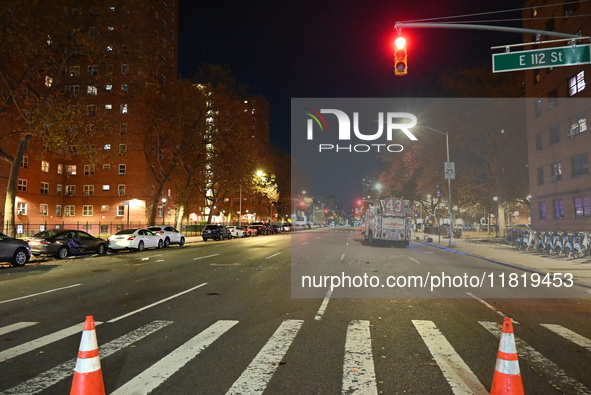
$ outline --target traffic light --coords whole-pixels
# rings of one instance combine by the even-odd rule
[[[407,57],[407,46],[406,39],[400,35],[395,41],[394,66],[395,75],[401,76],[406,75],[408,70]]]

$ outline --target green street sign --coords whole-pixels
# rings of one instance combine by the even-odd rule
[[[533,50],[493,54],[493,73],[553,67],[586,64],[591,63],[591,44],[585,45],[568,46]]]

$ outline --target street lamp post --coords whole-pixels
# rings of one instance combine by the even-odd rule
[[[451,181],[451,177],[446,177],[448,181],[448,201],[449,215],[450,227],[449,242],[449,246],[451,247],[453,236],[453,217],[452,202]],[[447,163],[450,163],[449,140],[448,137],[448,132],[441,131],[430,127],[422,125],[423,127],[429,130],[445,135],[446,141]],[[454,176],[455,178],[455,173]]]
[[[165,223],[165,205],[167,200],[166,198],[162,198],[162,219],[162,223],[163,227]]]

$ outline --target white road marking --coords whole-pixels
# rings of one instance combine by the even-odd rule
[[[348,326],[346,338],[343,371],[342,395],[349,394],[374,395],[378,394],[371,344],[370,321],[352,321]]]
[[[491,310],[498,314],[504,318],[510,318],[505,314],[504,313],[488,303],[482,299],[479,298],[471,293],[467,292],[466,294],[478,301],[482,304],[484,305]],[[520,323],[511,318],[513,325],[514,324],[518,324]]]
[[[305,242],[300,245],[305,245],[309,243],[307,242]]]
[[[33,297],[40,295],[58,291],[78,286],[80,286],[83,284],[76,284],[68,286],[54,289],[53,289],[46,291],[33,294],[21,297],[11,299],[2,301],[0,301],[0,304],[6,303],[14,301],[28,298]]]
[[[121,395],[134,394],[148,394],[160,385],[181,368],[209,346],[222,335],[238,323],[238,321],[226,321],[222,320],[215,323],[176,349],[113,392],[112,395],[123,394]]]
[[[128,313],[113,319],[106,322],[112,323],[128,317],[137,313],[145,310],[175,298],[192,291],[203,286],[207,285],[207,283],[203,283],[196,286],[166,298]]]
[[[345,253],[344,252],[341,256],[340,260],[343,261],[345,257]]]
[[[213,255],[209,255],[200,257],[193,258],[193,260],[197,260],[204,259],[212,257],[218,256],[221,254],[211,254]]]
[[[327,292],[325,297],[315,317],[315,320],[320,321],[328,304],[329,301],[332,294],[332,290],[330,288]]]
[[[38,324],[38,322],[19,322],[3,327],[0,328],[0,336],[10,332],[22,329]]]
[[[282,360],[284,356],[297,334],[304,321],[302,320],[285,320],[276,331],[255,357],[246,369],[227,392],[226,395],[251,394],[261,394],[265,389],[272,376]]]
[[[347,242],[346,245],[347,247],[349,244],[349,242]]]
[[[591,351],[591,339],[582,336],[571,330],[555,324],[540,324],[544,327],[559,335],[568,340],[582,347],[588,349],[586,350]]]
[[[73,372],[77,359],[74,358],[16,386],[1,393],[3,395],[16,394],[14,395],[29,394],[34,394],[40,392],[64,379],[72,377]],[[150,323],[99,347],[100,358],[105,358],[155,332],[172,323],[172,321],[154,321]]]
[[[269,259],[274,257],[280,254],[281,254],[281,252],[277,252],[277,253],[271,255],[265,258],[265,259]]]
[[[522,340],[515,336],[515,341],[519,359],[523,359],[531,368],[541,376],[545,376],[548,382],[561,393],[578,394],[589,394],[591,391],[578,381],[568,376],[566,372],[545,357]],[[479,321],[480,324],[491,333],[500,339],[501,335],[501,325],[494,322]]]
[[[419,264],[421,263],[417,260],[411,257],[408,257],[410,260],[418,264]]]
[[[418,320],[412,320],[412,322],[419,333],[449,384],[454,394],[489,394],[486,389],[444,336],[440,332],[432,321]]]
[[[85,323],[80,323],[45,336],[36,339],[0,352],[0,362],[2,362],[28,352],[39,348],[77,333],[81,333]],[[100,325],[102,322],[95,322],[95,325]]]

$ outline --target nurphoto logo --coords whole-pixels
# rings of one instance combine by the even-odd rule
[[[360,130],[359,121],[360,117],[359,112],[353,112],[353,125],[351,125],[351,120],[348,114],[343,111],[336,109],[321,109],[317,111],[308,107],[304,107],[306,115],[310,117],[307,121],[307,140],[313,140],[315,125],[322,132],[329,132],[329,126],[324,114],[331,114],[335,116],[338,123],[338,141],[352,141],[352,135],[359,140],[366,141],[375,141],[381,139],[385,132],[387,141],[393,141],[394,130],[400,130],[412,141],[418,140],[409,129],[417,125],[417,119],[414,114],[405,112],[377,112],[377,131],[368,133],[364,133]],[[379,152],[383,150],[390,152],[402,152],[404,147],[400,144],[386,144],[382,143],[338,145],[325,143],[318,145],[319,152],[327,151],[366,152],[374,151]]]

